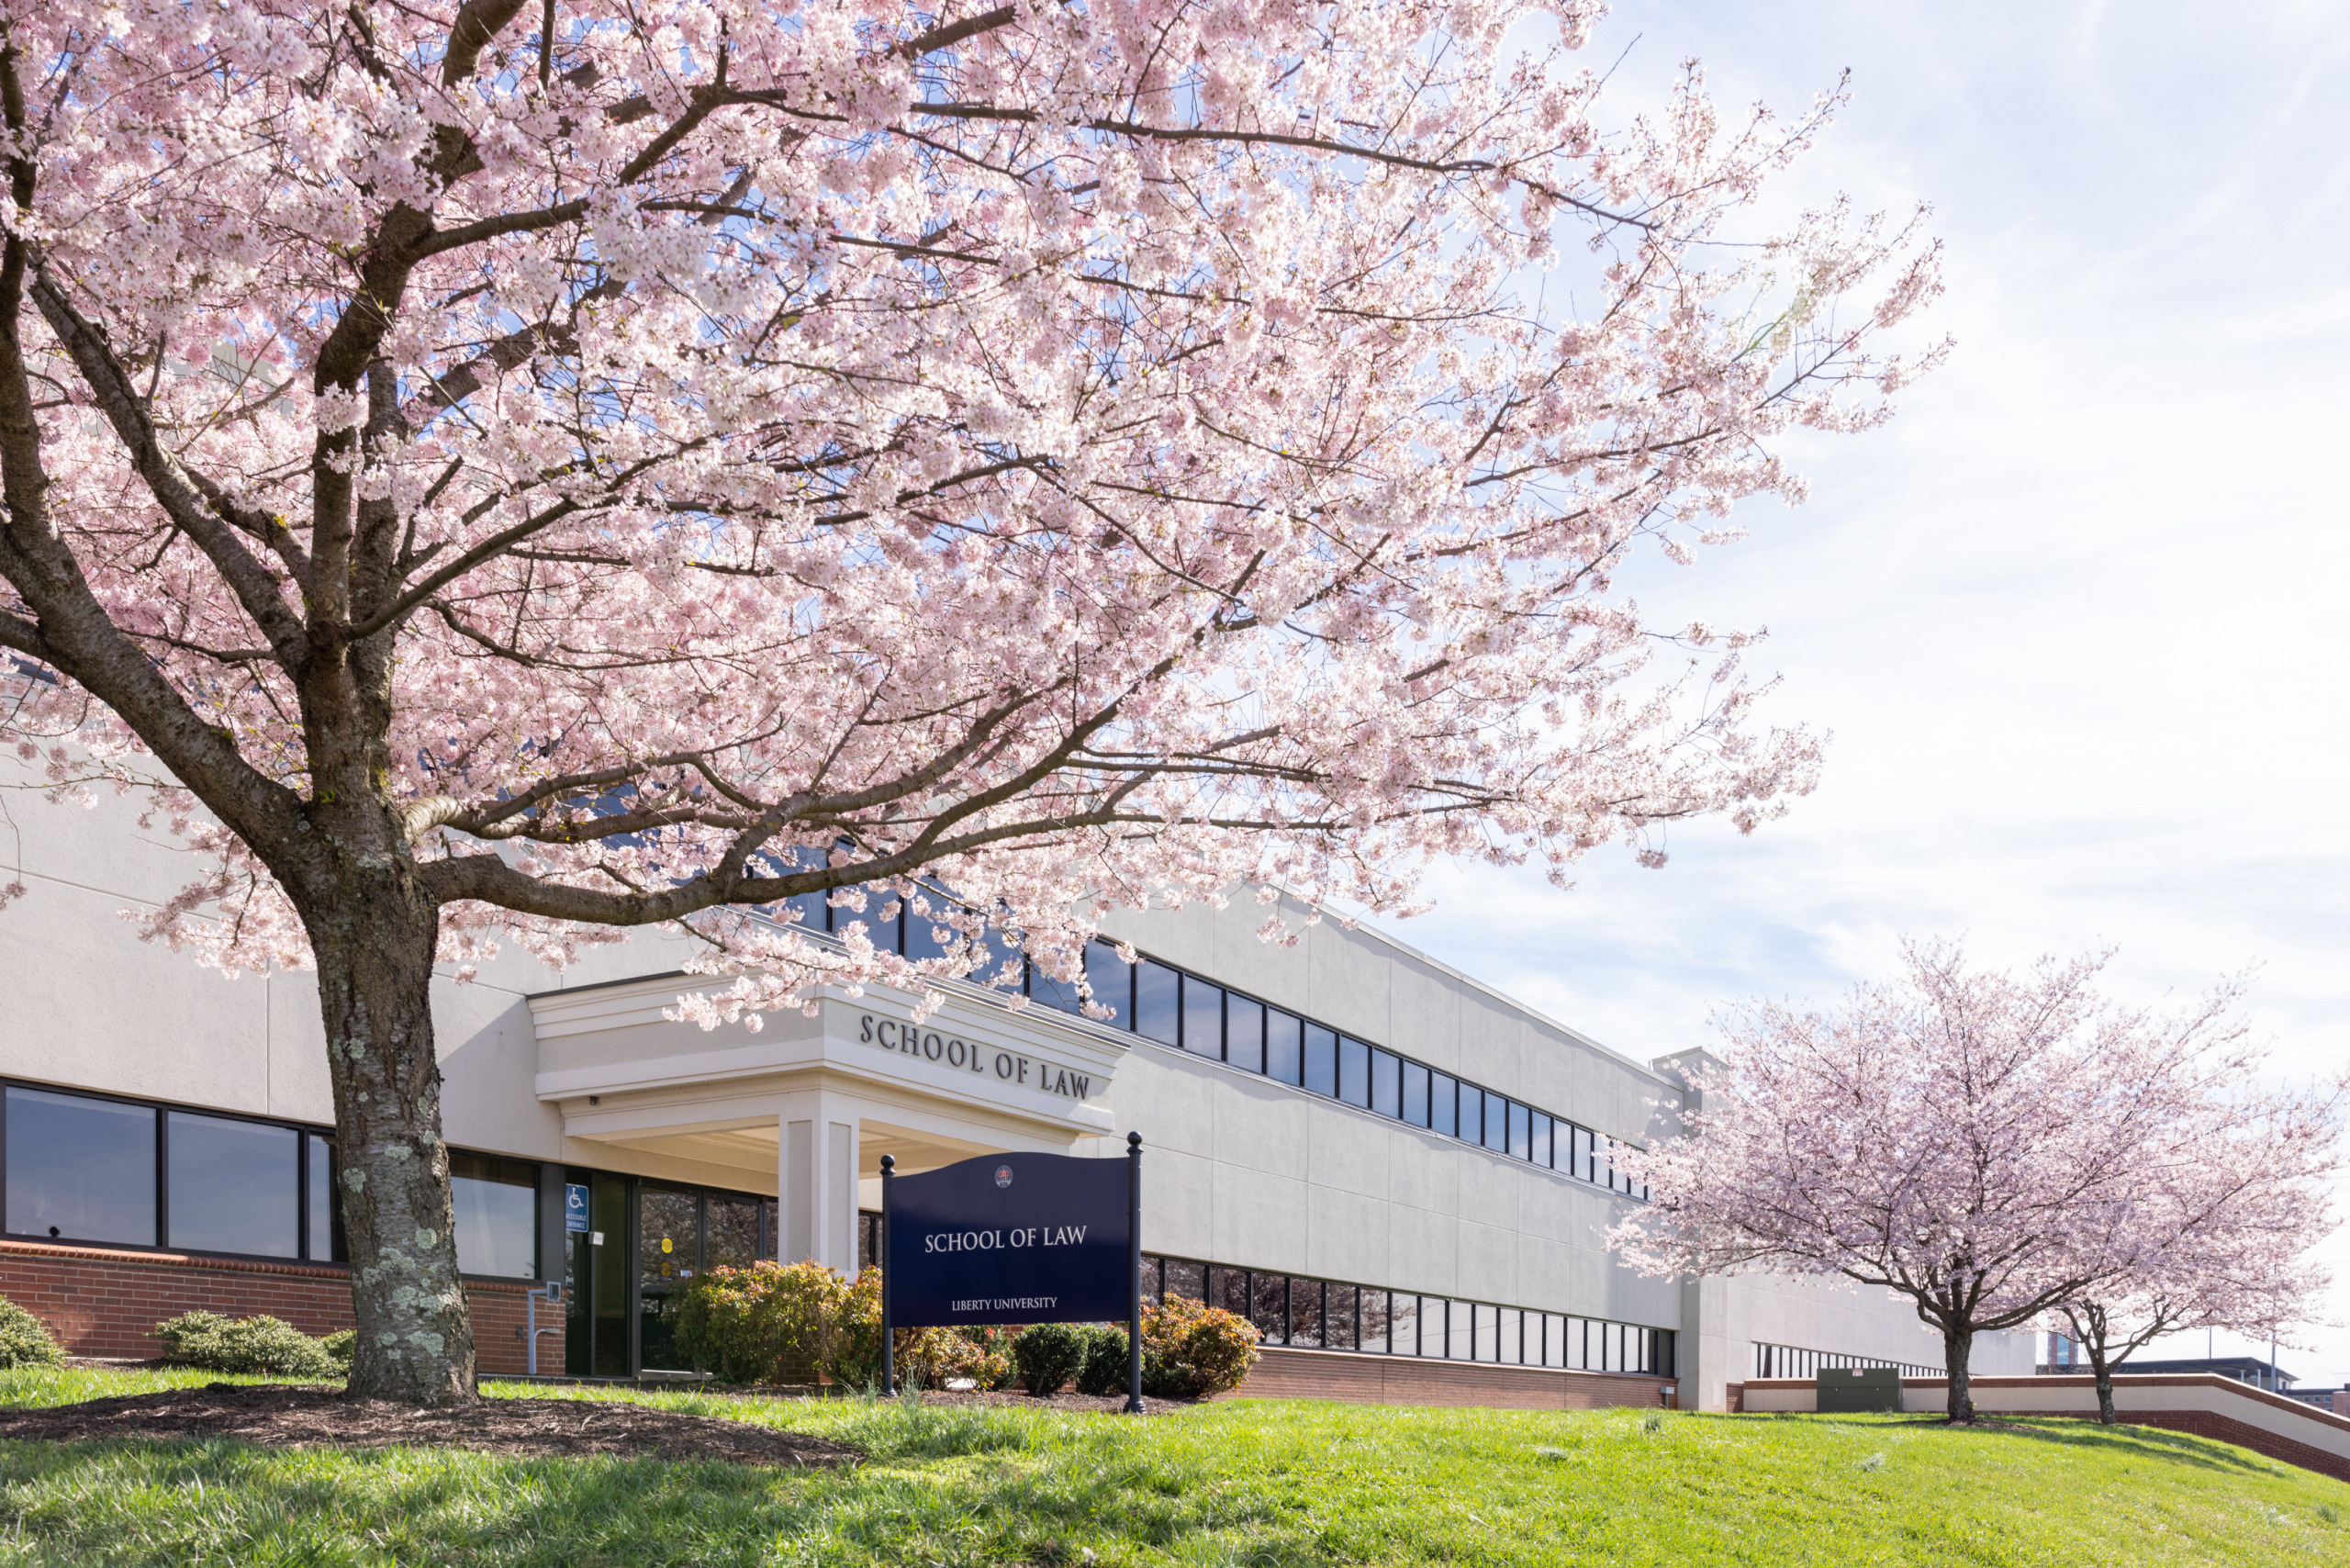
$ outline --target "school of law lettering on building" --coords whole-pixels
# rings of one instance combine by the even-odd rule
[[[917,1021],[916,1000],[876,989],[711,1033],[663,1017],[685,990],[686,945],[646,935],[588,950],[565,976],[509,955],[434,992],[460,1247],[486,1371],[520,1371],[526,1294],[548,1280],[567,1287],[539,1364],[590,1377],[677,1369],[676,1294],[713,1264],[777,1255],[855,1271],[874,1259],[883,1154],[908,1178],[980,1157],[1123,1159],[1129,1129],[1145,1137],[1149,1186],[1141,1233],[1145,1291],[1200,1297],[1255,1321],[1283,1385],[1404,1389],[1410,1399],[1719,1406],[1763,1355],[1935,1368],[1941,1347],[1907,1309],[1867,1292],[1766,1278],[1642,1279],[1608,1254],[1605,1230],[1644,1196],[1613,1169],[1612,1150],[1673,1135],[1692,1054],[1639,1063],[1374,932],[1315,924],[1287,948],[1259,942],[1259,905],[1118,916],[1109,929],[1146,956],[1129,968],[1105,945],[1091,955],[1090,980],[1117,1016],[1087,1020],[1048,976],[1030,974],[1022,1003],[970,985]],[[139,939],[118,912],[168,900],[188,875],[186,861],[142,842],[129,805],[64,810],[23,798],[14,813],[23,897],[0,913],[0,963],[13,991],[0,1031],[0,1292],[42,1314],[81,1354],[150,1356],[151,1322],[185,1306],[274,1313],[316,1333],[349,1324],[348,1282],[334,1208],[331,1112],[313,981],[303,973],[229,980]],[[1018,1282],[960,1294],[968,1321],[1012,1321],[1064,1294],[1046,1268]],[[2028,1336],[1978,1339],[1976,1372],[2030,1372]],[[859,919],[882,945],[928,940],[868,912],[804,910],[816,927]],[[1086,1218],[1020,1220],[1038,1258]],[[1013,1248],[1011,1218],[941,1244]]]

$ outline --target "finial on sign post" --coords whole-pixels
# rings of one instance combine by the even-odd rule
[[[1129,1162],[1129,1272],[1130,1297],[1128,1396],[1124,1412],[1139,1415],[1147,1412],[1142,1396],[1142,1374],[1143,1360],[1141,1341],[1142,1301],[1140,1230],[1140,1167],[1143,1139],[1138,1131],[1130,1131],[1127,1137]]]
[[[875,1262],[881,1271],[881,1334],[883,1353],[882,1393],[885,1397],[894,1397],[894,1336],[892,1281],[889,1254],[891,1217],[891,1190],[895,1163],[894,1156],[885,1152],[879,1159],[883,1201],[882,1222]]]

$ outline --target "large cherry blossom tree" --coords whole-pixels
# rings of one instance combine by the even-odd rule
[[[1760,217],[1763,182],[1812,140],[1834,104],[1721,125],[1695,73],[1651,113],[1602,119],[1599,80],[1571,63],[1598,7],[1567,0],[1531,53],[1504,36],[1529,14],[1486,0],[1333,5],[1276,0],[636,0],[632,1],[0,0],[8,201],[0,278],[0,637],[27,675],[3,722],[47,788],[143,790],[203,867],[152,929],[228,968],[315,963],[327,1032],[359,1325],[354,1391],[429,1401],[466,1396],[473,1358],[453,1249],[427,986],[434,970],[517,942],[553,959],[634,926],[690,932],[712,980],[686,1007],[705,1023],[801,1002],[822,982],[931,985],[969,969],[982,917],[1065,976],[1100,910],[1272,884],[1393,910],[1431,855],[1550,863],[1707,812],[1751,827],[1810,782],[1814,743],[1755,721],[1730,633],[1648,622],[1616,581],[1642,541],[1684,559],[1744,497],[1800,495],[1781,437],[1869,426],[1935,346],[1893,356],[1883,338],[1937,290],[1933,250],[1914,230],[1844,209]],[[934,950],[919,959],[804,935],[805,900],[921,899]]]
[[[1956,945],[1908,944],[1902,982],[1862,986],[1829,1011],[1761,1002],[1726,1020],[1725,1064],[1706,1075],[1683,1135],[1626,1158],[1654,1200],[1611,1232],[1611,1242],[1645,1272],[1712,1273],[1751,1269],[1845,1279],[1905,1295],[1944,1342],[1949,1419],[1973,1419],[1968,1364],[1976,1334],[2034,1324],[2067,1304],[2114,1303],[2163,1276],[2168,1247],[2182,1248],[2181,1264],[2263,1276],[2268,1265],[2235,1256],[2239,1247],[2275,1243],[2255,1221],[2311,1218],[2312,1151],[2331,1148],[2333,1093],[2312,1099],[2263,1092],[2263,1056],[2246,1045],[2232,984],[2178,1013],[2117,1008],[2096,989],[2104,957],[2042,962],[2023,976],[1971,969]]]

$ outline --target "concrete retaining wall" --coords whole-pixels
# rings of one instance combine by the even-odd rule
[[[2123,1422],[2154,1426],[2232,1442],[2276,1459],[2350,1483],[2350,1419],[2214,1374],[2152,1375],[2117,1375],[2113,1380],[2117,1417]],[[2089,1376],[1978,1377],[1972,1381],[1972,1396],[1978,1415],[2029,1415],[2097,1418],[2096,1380]],[[1809,1380],[1747,1381],[1740,1390],[1741,1409],[1750,1413],[1809,1413],[1815,1409],[1815,1387]],[[1902,1406],[1906,1412],[1939,1413],[1946,1407],[1947,1381],[1940,1378],[1904,1380]]]

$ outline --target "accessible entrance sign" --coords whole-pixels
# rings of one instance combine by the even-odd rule
[[[1139,1135],[1129,1135],[1126,1161],[1032,1153],[982,1156],[917,1175],[896,1176],[893,1158],[883,1156],[884,1208],[882,1280],[886,1380],[894,1383],[894,1328],[1127,1320],[1133,1383],[1139,1378]]]

